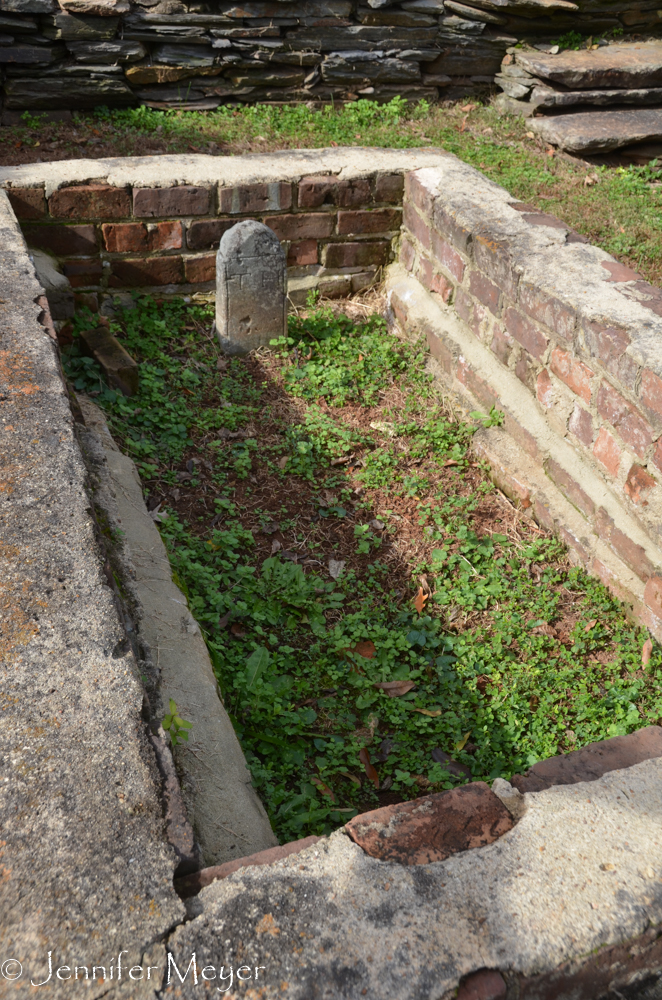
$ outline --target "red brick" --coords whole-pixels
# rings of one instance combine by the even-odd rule
[[[648,760],[662,756],[662,727],[649,726],[630,734],[588,744],[582,749],[542,760],[533,765],[525,775],[512,775],[511,784],[523,793],[539,791],[555,786],[567,785],[598,780],[609,771],[625,769]]]
[[[157,251],[171,249],[181,249],[183,241],[183,228],[180,221],[163,222],[148,226],[143,223],[130,223],[108,224],[101,225],[106,251],[123,253],[134,252]]]
[[[374,197],[376,202],[383,202],[391,204],[401,204],[403,200],[404,188],[404,176],[400,173],[394,174],[378,174],[376,180]]]
[[[491,386],[479,376],[471,367],[464,357],[460,356],[458,360],[456,374],[458,379],[483,405],[488,411],[497,403],[497,396]]]
[[[519,979],[518,1000],[592,1000],[596,997],[617,996],[619,991],[623,995],[628,992],[632,983],[649,982],[658,975],[662,962],[662,939],[657,928],[651,928],[639,937],[621,945],[616,945],[600,950],[583,961],[573,960],[551,971]]]
[[[327,238],[333,234],[335,221],[335,215],[331,213],[323,213],[307,214],[298,214],[267,216],[262,221],[277,235],[280,240],[317,239]]]
[[[163,188],[133,188],[133,215],[137,217],[152,217],[204,215],[210,211],[210,193],[209,188],[189,185],[180,185],[175,187]]]
[[[623,328],[611,326],[605,326],[595,323],[589,323],[584,328],[584,340],[592,356],[597,357],[611,374],[618,376],[619,372],[619,363],[630,342],[630,336]]]
[[[426,328],[426,334],[427,342],[432,355],[439,363],[446,374],[452,374],[453,366],[453,356],[451,351],[447,344],[430,329]]]
[[[318,263],[318,245],[316,240],[312,239],[290,244],[286,263],[290,266],[304,266]]]
[[[647,606],[653,610],[658,616],[662,617],[662,577],[654,573],[647,581],[644,591],[644,600]]]
[[[534,435],[515,418],[513,414],[506,409],[503,414],[503,428],[518,444],[522,448],[537,461],[541,460],[537,440]]]
[[[600,463],[605,467],[612,477],[616,478],[618,474],[622,451],[609,431],[603,425],[599,430],[593,449],[593,453]]]
[[[571,341],[576,322],[576,313],[569,307],[565,305],[556,298],[547,294],[533,284],[522,282],[519,288],[519,304],[523,311],[534,320],[541,323],[564,339]]]
[[[492,339],[490,347],[491,350],[503,365],[508,366],[514,345],[514,341],[507,332],[501,325],[495,325]]]
[[[214,281],[216,276],[216,254],[211,254],[200,257],[184,257],[184,264],[186,281],[193,283],[197,283]]]
[[[202,888],[217,880],[225,878],[242,868],[257,866],[270,865],[287,857],[300,852],[318,842],[322,838],[312,835],[303,839],[276,846],[257,853],[203,869],[176,879],[174,884],[175,890],[180,897],[184,899],[198,894]]]
[[[349,835],[370,856],[407,865],[420,865],[443,860],[458,852],[492,843],[513,827],[513,821],[510,813],[485,782],[478,781],[449,791],[433,794],[411,801],[385,807],[356,816],[347,823],[345,829]]]
[[[484,275],[480,272],[476,271],[472,271],[469,280],[469,290],[483,305],[487,306],[493,314],[498,315],[499,303],[501,293],[499,288]]]
[[[92,313],[97,313],[99,307],[98,296],[96,292],[78,292],[74,294],[74,300],[76,309],[88,308]]]
[[[463,280],[465,265],[463,260],[459,253],[444,239],[434,230],[431,231],[431,239],[432,253],[439,263],[448,270],[451,275],[459,282]]]
[[[546,473],[565,495],[569,501],[587,517],[593,515],[595,511],[595,506],[592,500],[584,491],[574,478],[553,459],[549,458],[544,465]]]
[[[584,363],[574,357],[569,353],[556,346],[552,351],[550,359],[550,368],[572,391],[578,395],[588,404],[591,399],[591,393],[590,380],[594,374]]]
[[[534,394],[536,391],[536,383],[538,366],[526,351],[522,351],[515,365],[514,371],[519,380]]]
[[[410,203],[406,203],[404,209],[404,216],[403,220],[405,228],[428,250],[431,244],[430,230],[429,226],[422,217]]]
[[[595,528],[599,537],[604,541],[609,542],[614,528],[614,522],[604,507],[600,507],[596,513],[594,521]]]
[[[402,212],[398,209],[375,209],[371,210],[340,211],[338,215],[338,235],[356,235],[378,233],[399,230],[402,219]]]
[[[547,348],[548,338],[526,317],[513,308],[508,308],[504,315],[505,324],[508,331],[533,357],[540,361]]]
[[[7,196],[18,220],[35,220],[43,218],[46,213],[46,204],[44,188],[11,188],[6,190]]]
[[[653,453],[651,457],[651,461],[656,467],[662,471],[662,436],[657,442]]]
[[[547,370],[544,369],[538,374],[536,384],[536,395],[538,400],[545,409],[549,409],[554,404],[554,393],[553,384]]]
[[[624,487],[624,492],[629,496],[633,503],[647,505],[645,497],[657,484],[656,480],[648,474],[646,470],[635,462],[629,470]]]
[[[631,446],[639,458],[643,458],[646,451],[653,439],[652,429],[634,407],[625,399],[608,383],[602,382],[597,397],[597,409],[601,416],[615,427],[625,442]]]
[[[400,261],[408,271],[412,271],[415,259],[415,249],[409,240],[403,238],[400,248]]]
[[[97,257],[92,258],[64,261],[62,265],[63,274],[68,278],[70,283],[73,288],[77,288],[100,284],[103,276],[103,269],[101,260]]]
[[[442,298],[444,302],[448,302],[455,287],[443,275],[435,271],[430,260],[421,254],[418,265],[416,275],[421,282],[428,290],[438,293]]]
[[[576,404],[569,420],[568,427],[569,431],[575,435],[582,443],[589,447],[592,445],[594,434],[593,420],[589,412],[577,404]]]
[[[507,296],[513,300],[517,298],[517,288],[518,276],[514,273],[513,263],[509,252],[499,241],[482,234],[475,234],[473,242],[473,255],[477,266],[496,282],[496,283]]]
[[[470,230],[461,225],[444,205],[437,202],[432,206],[432,223],[435,229],[458,250],[468,254],[473,235]]]
[[[609,277],[604,277],[606,281],[612,283],[622,283],[637,280],[643,278],[640,274],[620,262],[612,261],[601,261],[601,266],[609,272]]]
[[[338,177],[331,175],[305,177],[299,182],[298,193],[298,206],[302,208],[316,208],[328,205],[334,205],[340,207],[357,207],[370,204],[372,200],[369,180],[365,178],[359,178],[341,181]]]
[[[469,326],[473,329],[474,319],[474,301],[468,293],[462,288],[457,289],[454,305],[457,315]]]
[[[506,983],[501,975],[496,970],[481,970],[470,975],[462,981],[456,995],[456,1000],[505,1000],[507,993]]]
[[[614,526],[611,531],[610,542],[613,548],[623,561],[645,582],[654,572],[654,568],[647,556],[644,548],[636,543],[621,531]]]
[[[61,188],[52,194],[49,200],[49,212],[54,218],[73,219],[116,219],[129,217],[131,213],[129,194],[127,190],[108,185],[93,184]]]
[[[649,369],[644,369],[642,373],[641,382],[640,397],[645,406],[652,410],[656,413],[662,415],[662,380]]]
[[[140,258],[112,261],[110,283],[111,287],[133,287],[155,285],[177,284],[182,281],[183,264],[181,255],[164,257]]]
[[[222,235],[236,224],[236,220],[226,219],[214,219],[212,220],[201,220],[192,222],[187,228],[187,247],[192,250],[217,249]]]
[[[329,268],[360,267],[371,265],[382,266],[388,262],[391,248],[389,242],[383,241],[375,241],[373,242],[347,243],[341,244],[331,243],[326,246],[325,253],[325,266]]]
[[[577,563],[585,567],[589,566],[590,556],[579,537],[572,531],[562,525],[558,525],[558,531],[560,538],[575,557]]]
[[[23,233],[29,246],[52,252],[58,256],[80,255],[93,253],[97,251],[96,228],[92,225],[81,225],[63,226],[57,225],[47,226],[27,225],[22,227]]]
[[[428,186],[420,180],[416,172],[410,172],[405,175],[404,194],[405,202],[409,202],[421,211],[423,215],[430,219],[433,210],[434,202],[434,197]]]

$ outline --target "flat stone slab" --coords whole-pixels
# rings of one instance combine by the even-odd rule
[[[534,76],[560,84],[572,89],[617,88],[626,89],[662,85],[662,41],[641,43],[626,43],[604,46],[594,50],[563,51],[555,55],[531,50],[518,51],[515,56],[516,63]]]
[[[647,140],[657,140],[662,138],[662,108],[639,108],[630,110],[580,112],[549,117],[533,119],[530,124],[546,142],[559,147],[567,152],[587,155],[602,153]]]
[[[654,87],[630,89],[576,90],[571,91],[554,89],[550,87],[534,86],[530,94],[530,102],[538,108],[557,107],[568,107],[587,104],[597,106],[603,106],[624,104],[647,105],[662,104],[662,87]]]

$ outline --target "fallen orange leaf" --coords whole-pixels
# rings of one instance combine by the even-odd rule
[[[415,708],[414,711],[427,716],[432,717],[437,717],[441,715],[441,709],[434,710],[430,710]]]
[[[379,788],[379,778],[377,770],[370,761],[370,756],[369,752],[366,748],[362,748],[359,753],[359,760],[364,765],[364,769],[367,777],[374,784],[375,788]]]
[[[361,780],[355,775],[349,771],[341,770],[339,773],[360,787],[361,787]]]
[[[320,791],[322,794],[331,799],[331,801],[336,802],[336,798],[331,789],[317,776],[312,776],[310,780]]]
[[[589,621],[585,627],[584,631],[587,632],[591,630],[597,623],[597,619],[594,619]]]
[[[399,680],[401,681],[379,682],[374,684],[375,687],[385,691],[390,697],[398,697],[407,693],[415,687],[415,682],[410,680]]]
[[[428,597],[421,586],[419,589],[413,603],[414,603],[415,608],[419,614],[422,614]]]
[[[644,644],[642,650],[642,666],[646,666],[649,662],[651,657],[653,647],[652,642],[649,637]]]
[[[357,643],[351,650],[353,652],[365,658],[372,659],[376,654],[376,648],[374,643],[370,640],[364,640]]]

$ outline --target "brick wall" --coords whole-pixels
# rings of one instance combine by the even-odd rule
[[[501,468],[500,485],[569,541],[574,557],[634,605],[637,615],[660,635],[662,624],[662,293],[555,218],[517,201],[470,168],[449,159],[447,168],[411,172],[406,178],[403,239],[399,261],[438,307],[439,322],[412,320],[415,286],[391,297],[394,318],[403,326],[423,327],[446,380],[486,409],[495,406],[504,412],[504,431],[516,442],[523,456],[521,462],[507,463]],[[558,518],[551,525],[544,491],[559,493],[581,517],[583,529],[569,533]],[[543,487],[522,484],[521,468],[529,461],[544,475]],[[444,316],[454,318],[456,334],[444,327]]]
[[[275,231],[286,250],[290,278],[312,278],[326,294],[346,294],[369,283],[393,257],[392,243],[401,225],[403,173],[386,171],[341,180],[337,175],[317,174],[290,180],[229,186],[183,184],[168,187],[118,186],[102,183],[75,184],[60,187],[48,195],[45,186],[8,188],[8,195],[29,246],[56,255],[80,302],[98,308],[100,297],[120,290],[165,288],[184,293],[214,288],[216,251],[223,233],[241,219],[259,219]]]

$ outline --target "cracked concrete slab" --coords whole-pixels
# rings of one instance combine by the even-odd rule
[[[117,553],[123,587],[128,591],[138,642],[149,673],[154,674],[151,691],[152,716],[160,719],[165,715],[170,697],[176,702],[181,716],[193,724],[189,742],[173,749],[189,819],[200,844],[205,865],[215,865],[267,849],[278,843],[262,804],[252,786],[251,779],[239,742],[218,693],[218,686],[200,628],[188,609],[186,598],[173,581],[168,557],[156,524],[147,511],[138,474],[132,459],[121,453],[110,434],[103,413],[88,397],[77,397],[87,426],[81,438],[96,481],[95,501],[102,510]]]
[[[494,843],[429,865],[403,866],[370,858],[341,831],[290,858],[266,868],[245,869],[202,890],[198,898],[204,912],[171,935],[168,945],[181,972],[196,952],[199,981],[194,985],[192,970],[183,983],[172,973],[172,997],[210,996],[229,984],[229,969],[248,968],[242,975],[261,999],[314,1000],[318,998],[388,1000],[438,999],[453,995],[461,977],[483,968],[501,969],[509,981],[551,972],[564,962],[579,964],[594,951],[634,939],[662,921],[662,757],[612,773],[597,780],[524,795],[526,810],[516,826]],[[629,971],[625,966],[612,970],[614,988],[633,998],[651,970]],[[214,967],[216,979],[208,969],[205,982],[199,975],[204,963]],[[590,994],[557,992],[543,995],[585,996]],[[225,981],[218,979],[221,964]]]
[[[184,917],[184,908],[172,889],[174,854],[164,837],[159,779],[141,715],[143,692],[132,654],[123,652],[124,633],[111,590],[104,576],[85,484],[86,473],[73,432],[73,422],[54,343],[39,321],[41,289],[6,195],[0,191],[0,272],[3,278],[0,300],[0,615],[0,961],[15,960],[23,967],[19,980],[0,979],[0,996],[15,995],[17,988],[27,991],[30,977],[40,982],[49,950],[58,966],[108,966],[120,949],[130,949],[126,962],[162,949],[161,940]],[[97,978],[85,992],[91,997],[119,995],[108,982]],[[53,977],[49,996],[71,995],[71,984]],[[153,996],[153,982],[137,985],[131,996]]]

